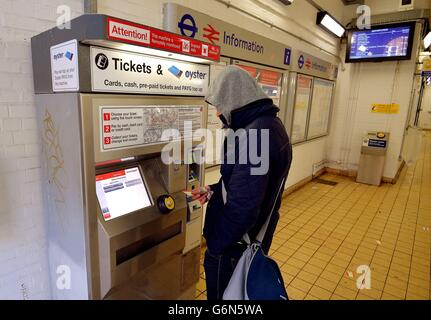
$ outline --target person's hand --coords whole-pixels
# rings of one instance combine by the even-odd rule
[[[209,186],[205,186],[207,187],[199,188],[192,190],[192,198],[193,200],[197,200],[203,205],[209,201],[211,197],[212,193],[211,189]]]

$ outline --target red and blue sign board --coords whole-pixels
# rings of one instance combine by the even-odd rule
[[[186,13],[180,17],[177,23],[178,30],[181,35],[193,39],[199,35],[205,39],[204,41],[214,44],[219,44],[236,48],[258,54],[263,54],[265,48],[263,44],[259,44],[257,40],[239,36],[236,31],[230,31],[230,29],[220,32],[219,28],[212,22],[206,23],[206,26],[202,28],[198,26],[198,22],[193,15],[189,13]],[[283,65],[291,66],[292,48],[280,48],[280,58],[283,58]]]
[[[214,61],[220,61],[220,48],[219,46],[193,39],[150,27],[115,18],[109,17],[107,19],[107,38],[110,40],[118,41],[135,45],[181,54]],[[188,30],[191,32],[194,30]]]

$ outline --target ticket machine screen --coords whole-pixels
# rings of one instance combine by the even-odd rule
[[[105,221],[111,220],[132,212],[148,207],[152,205],[148,191],[145,185],[138,167],[131,168],[107,173],[96,176],[96,191],[101,210]]]

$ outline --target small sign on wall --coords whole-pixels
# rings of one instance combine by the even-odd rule
[[[400,105],[395,103],[391,103],[393,104],[373,104],[372,107],[371,111],[372,113],[391,114],[398,114],[400,109]]]
[[[424,59],[423,62],[422,76],[427,77],[431,76],[431,58],[429,57],[428,57]]]

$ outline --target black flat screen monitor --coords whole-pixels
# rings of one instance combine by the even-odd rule
[[[411,58],[415,29],[415,22],[375,26],[370,29],[358,30],[353,30],[349,32],[348,38],[346,63],[362,62],[377,62],[399,60],[408,60]]]

